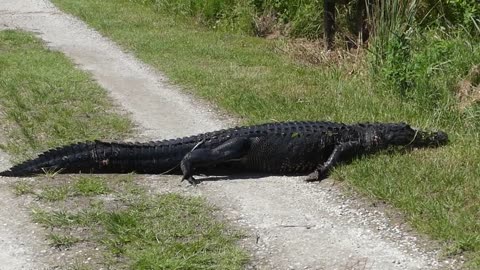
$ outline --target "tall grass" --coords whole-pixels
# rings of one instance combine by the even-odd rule
[[[398,43],[399,49],[406,45],[401,45],[407,41],[408,41],[408,35],[415,26],[415,21],[417,7],[418,3],[417,0],[407,0],[403,1],[395,0],[384,0],[386,1],[375,0],[374,9],[367,9],[369,19],[373,24],[373,41],[374,45],[372,50],[374,59],[373,64],[376,66],[382,66],[386,60],[392,43]]]
[[[178,16],[193,17],[197,22],[210,28],[263,36],[272,32],[281,32],[283,35],[313,39],[317,39],[323,37],[323,0],[170,0],[129,0],[131,1],[153,7],[160,13],[174,14]],[[342,39],[346,36],[356,35],[358,28],[356,24],[363,20],[355,16],[363,12],[358,10],[362,5],[358,3],[364,1],[367,7],[381,7],[370,11],[371,23],[386,22],[387,24],[380,27],[379,32],[389,29],[394,30],[390,27],[401,26],[405,18],[411,22],[416,16],[421,18],[420,22],[424,26],[432,25],[453,26],[464,29],[468,32],[478,35],[480,31],[480,6],[477,0],[452,0],[448,1],[436,0],[389,0],[385,1],[377,0],[355,0],[351,1],[337,1],[336,7],[337,11],[336,28],[339,33],[338,37]],[[379,33],[381,37],[386,37],[383,33]]]
[[[422,28],[421,23],[427,18],[418,16],[420,2],[416,0],[401,1],[395,0],[387,0],[381,2],[377,1],[375,8],[369,15],[370,19],[374,24],[369,56],[370,72],[379,91],[390,91],[398,95],[405,100],[410,100],[424,112],[440,116],[442,121],[450,126],[455,123],[468,123],[469,128],[479,129],[478,118],[480,111],[479,106],[472,106],[469,111],[459,112],[454,92],[457,87],[457,83],[466,75],[472,67],[480,62],[480,51],[477,44],[479,40],[474,38],[465,29],[446,28],[431,26]]]
[[[252,35],[264,35],[266,31],[267,33],[280,30],[285,34],[301,37],[317,38],[322,36],[323,31],[322,26],[322,11],[323,1],[319,0],[268,0],[266,1],[254,0],[149,0],[131,0],[134,2],[138,2],[148,6],[152,6],[160,13],[174,14],[177,16],[194,17],[197,22],[210,28],[224,31],[245,33]]]

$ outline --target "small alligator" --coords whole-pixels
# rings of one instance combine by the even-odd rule
[[[324,122],[284,122],[232,128],[181,138],[144,143],[110,142],[97,141],[72,144],[47,151],[35,158],[14,166],[6,171],[0,172],[0,176],[29,176],[49,171],[58,171],[62,173],[126,173],[131,172],[151,174],[168,173],[183,173],[182,181],[186,180],[192,184],[198,183],[193,174],[207,170],[214,173],[225,164],[229,168],[251,172],[261,172],[271,174],[289,174],[310,173],[307,178],[308,181],[320,180],[326,178],[333,167],[340,163],[349,161],[353,158],[377,152],[390,146],[419,147],[434,147],[446,144],[449,140],[445,132],[428,132],[417,130],[404,123],[365,123],[348,125],[340,123]]]

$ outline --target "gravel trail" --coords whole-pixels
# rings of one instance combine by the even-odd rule
[[[344,195],[332,181],[311,184],[305,183],[298,177],[273,177],[234,179],[204,182],[195,188],[178,183],[178,177],[162,176],[149,176],[145,181],[155,192],[180,191],[203,196],[222,209],[223,216],[247,230],[249,237],[242,243],[255,255],[251,267],[255,269],[424,269],[453,268],[451,262],[437,260],[438,251],[424,249],[430,242],[421,240],[402,226],[396,225],[388,219],[383,211],[351,196]],[[77,64],[79,68],[89,71],[100,84],[109,91],[115,101],[129,112],[138,124],[143,139],[163,139],[198,133],[231,126],[233,121],[221,117],[208,107],[170,85],[165,77],[122,50],[112,42],[86,26],[83,22],[63,13],[46,0],[2,0],[0,4],[0,28],[16,28],[34,32],[47,43],[50,48],[63,52]],[[16,237],[15,223],[28,223],[23,216],[10,217],[8,211],[1,209],[0,215],[0,250],[0,261],[13,260],[19,267],[10,269],[33,269],[31,251],[38,251],[42,243],[33,239],[31,244],[23,240],[19,244],[26,251],[19,255],[4,247],[11,245]],[[5,185],[0,184],[0,195],[6,194]],[[0,155],[0,166],[7,167],[2,160]]]

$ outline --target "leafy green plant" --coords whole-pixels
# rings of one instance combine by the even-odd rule
[[[480,3],[476,0],[446,0],[445,11],[446,19],[455,24],[460,25],[465,29],[470,32],[475,32],[480,35]]]
[[[412,81],[412,72],[411,68],[408,64],[411,58],[411,37],[414,33],[416,8],[416,0],[403,1],[393,0],[387,0],[381,2],[375,1],[375,7],[369,14],[369,18],[374,24],[374,36],[371,51],[371,64],[372,74],[381,78],[384,83],[395,91],[405,96],[414,85],[414,81]]]
[[[403,96],[406,96],[410,89],[413,88],[415,83],[412,77],[414,76],[413,71],[409,64],[411,61],[411,47],[409,33],[394,33],[389,36],[389,41],[384,45],[383,62],[380,68],[383,79]]]
[[[449,34],[439,29],[426,29],[422,32],[415,31],[411,27],[409,31],[399,34],[391,34],[382,49],[374,48],[383,52],[380,60],[375,61],[379,55],[372,54],[372,74],[379,83],[378,88],[382,91],[389,90],[398,94],[405,99],[413,101],[425,111],[443,111],[442,116],[446,119],[456,114],[454,107],[456,102],[454,91],[459,80],[467,74],[472,67],[480,61],[480,47],[475,43],[470,43],[464,32]],[[478,107],[473,107],[471,113],[478,115]],[[459,115],[462,117],[467,115]]]
[[[310,1],[298,7],[297,11],[291,21],[291,29],[290,35],[297,37],[305,37],[309,38],[314,39],[322,37],[323,33],[323,6],[321,1],[316,0],[314,1]]]
[[[237,32],[249,34],[253,34],[254,30],[254,19],[256,15],[256,11],[250,0],[244,0],[240,1],[236,1],[232,8],[222,13],[220,17],[215,23],[214,28],[218,28],[225,31],[233,32]]]

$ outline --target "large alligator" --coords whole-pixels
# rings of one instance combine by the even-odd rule
[[[404,123],[365,123],[349,125],[329,122],[285,122],[233,128],[210,132],[188,137],[144,143],[106,142],[99,141],[79,143],[61,147],[45,152],[36,158],[14,166],[6,171],[0,172],[0,176],[29,176],[49,171],[59,171],[63,173],[124,173],[131,172],[152,174],[165,173],[183,173],[183,179],[193,184],[197,183],[192,174],[207,170],[213,173],[224,166],[228,168],[250,172],[261,172],[271,174],[287,174],[310,173],[306,180],[320,180],[326,178],[333,167],[338,164],[359,156],[373,153],[391,146],[418,147],[434,147],[446,144],[449,140],[445,132],[428,132],[417,130]]]

